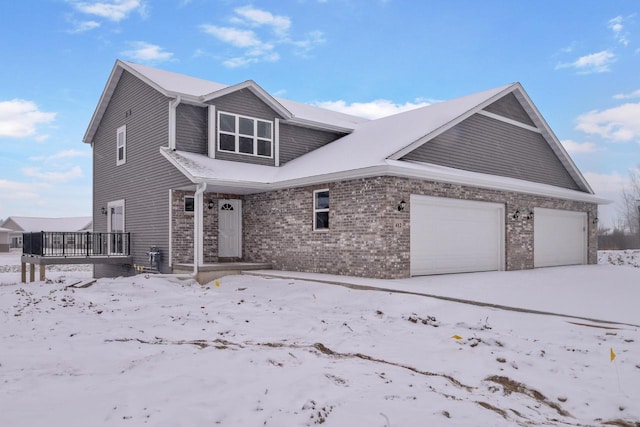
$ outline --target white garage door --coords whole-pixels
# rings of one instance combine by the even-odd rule
[[[410,246],[411,275],[420,275],[497,270],[502,270],[504,265],[504,206],[500,204],[415,195],[411,195]]]
[[[558,266],[563,265],[585,264],[587,259],[587,214],[583,212],[568,211],[551,209],[534,208],[534,267]]]

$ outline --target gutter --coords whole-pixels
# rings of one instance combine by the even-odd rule
[[[176,149],[176,111],[179,104],[181,103],[182,99],[179,94],[175,99],[169,102],[169,138],[168,145],[169,149],[174,150]]]
[[[194,198],[194,203],[196,207],[194,214],[194,264],[193,277],[196,278],[199,271],[198,269],[202,259],[203,243],[203,194],[207,188],[207,183],[198,183]]]

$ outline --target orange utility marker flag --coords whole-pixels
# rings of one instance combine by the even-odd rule
[[[613,348],[610,348],[610,361],[613,362],[616,357],[616,353],[614,352]]]

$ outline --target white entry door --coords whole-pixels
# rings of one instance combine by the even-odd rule
[[[241,200],[233,199],[222,199],[218,201],[218,226],[219,234],[218,245],[219,257],[229,257],[238,258],[242,257],[242,207]]]
[[[107,242],[108,246],[107,253],[111,255],[125,254],[124,248],[125,242],[123,236],[125,223],[124,218],[125,210],[125,204],[124,200],[117,200],[119,201],[108,202],[107,209],[108,214],[107,223],[108,238]]]
[[[410,214],[410,270],[412,276],[421,275],[499,270],[504,269],[504,208],[502,204],[417,195],[411,195]]]
[[[582,264],[586,264],[587,258],[587,213],[583,212],[559,210],[555,209],[535,208],[534,213],[534,267],[541,267]]]

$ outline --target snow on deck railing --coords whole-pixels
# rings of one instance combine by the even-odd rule
[[[105,257],[130,256],[130,233],[120,232],[43,232],[23,233],[23,254],[47,257]]]

